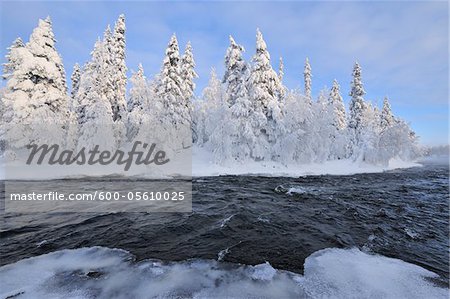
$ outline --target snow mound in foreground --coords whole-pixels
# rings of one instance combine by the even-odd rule
[[[20,261],[0,268],[0,297],[5,298],[12,296],[16,298],[224,298],[390,298],[448,298],[448,289],[435,287],[423,277],[437,277],[437,275],[418,266],[398,260],[377,255],[369,255],[356,249],[327,249],[316,252],[305,260],[305,276],[294,273],[274,269],[269,263],[253,266],[225,263],[209,260],[193,260],[166,263],[155,260],[148,260],[135,263],[131,254],[123,250],[98,247],[64,250]]]

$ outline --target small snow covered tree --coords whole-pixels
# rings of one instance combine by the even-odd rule
[[[191,125],[192,132],[195,126],[192,120],[193,116],[193,105],[192,101],[194,96],[195,85],[194,80],[199,77],[195,71],[195,63],[193,55],[192,47],[189,41],[186,46],[185,51],[181,59],[181,68],[180,73],[182,82],[183,102],[183,106],[185,107],[189,122]]]
[[[83,148],[92,149],[97,145],[103,150],[114,150],[117,146],[115,135],[115,131],[113,119],[113,114],[110,101],[104,92],[107,78],[104,75],[106,64],[104,60],[106,48],[105,44],[101,41],[97,41],[91,56],[91,60],[86,65],[80,79],[79,88],[78,92],[76,96],[79,104],[77,108],[77,115],[79,127],[79,133],[77,145],[79,149]]]
[[[62,60],[55,47],[55,41],[51,21],[49,17],[44,20],[39,20],[38,26],[34,29],[29,41],[25,46],[14,47],[14,60],[19,63],[14,66],[14,70],[8,67],[12,72],[8,77],[7,89],[3,97],[5,108],[4,117],[6,138],[11,148],[20,148],[28,144],[43,144],[64,143],[67,126],[68,114],[68,101],[65,74]]]
[[[379,154],[378,156],[379,147],[380,125],[379,127],[380,120],[380,116],[378,108],[374,106],[369,102],[365,102],[364,109],[362,113],[361,122],[361,130],[359,134],[359,139],[358,156],[357,158],[365,162],[375,164],[379,163]]]
[[[227,102],[230,108],[235,102],[244,87],[248,74],[248,67],[245,61],[242,56],[244,51],[245,51],[244,47],[236,43],[232,36],[230,36],[230,45],[227,50],[225,58],[225,73],[222,82],[226,85]]]
[[[193,55],[191,43],[189,41],[186,46],[185,51],[181,59],[181,77],[183,89],[184,99],[186,101],[185,105],[190,105],[192,98],[194,94],[195,86],[194,80],[199,77],[195,71],[195,63]]]
[[[195,134],[197,135],[198,144],[201,145],[207,143],[209,140],[211,135],[215,129],[218,124],[218,117],[221,117],[217,113],[221,106],[221,102],[223,101],[225,97],[223,89],[220,81],[217,77],[217,75],[214,69],[212,68],[210,78],[208,84],[204,89],[202,93],[201,100],[201,105],[199,105],[199,109],[196,115],[197,117]]]
[[[127,130],[127,138],[131,141],[137,136],[144,123],[146,127],[142,128],[147,131],[149,123],[149,113],[148,115],[150,95],[148,86],[146,78],[144,74],[144,70],[141,64],[139,64],[138,71],[133,74],[130,80],[131,88],[129,93],[128,106],[129,111],[128,115]]]
[[[310,63],[308,58],[306,58],[305,62],[304,73],[303,71],[304,77],[304,86],[305,84],[304,91],[305,96],[312,104],[312,91],[311,87],[312,83],[312,76]]]
[[[350,96],[351,96],[350,105],[350,116],[348,124],[349,129],[351,138],[350,153],[353,154],[357,151],[357,149],[361,144],[361,135],[363,134],[364,126],[364,122],[363,120],[365,108],[365,103],[364,98],[365,92],[361,78],[361,69],[360,65],[356,62],[353,69]]]
[[[78,63],[77,62],[74,66],[73,71],[71,77],[71,81],[72,85],[71,86],[71,91],[72,103],[74,98],[75,100],[75,95],[77,94],[79,87],[79,83],[81,75],[81,71]],[[74,108],[77,105],[73,105]]]
[[[8,49],[8,53],[5,57],[7,62],[3,64],[3,71],[2,78],[5,80],[9,80],[13,75],[15,71],[19,68],[22,63],[23,57],[23,53],[25,50],[25,45],[19,36],[12,44]],[[1,118],[0,127],[0,137],[3,146],[5,145],[4,136],[7,124],[10,122],[14,112],[12,111],[5,113],[6,109],[12,109],[12,106],[8,107],[7,104],[8,100],[3,98],[5,94],[7,94],[8,87],[1,88],[2,93],[0,99],[0,114]]]
[[[284,73],[284,65],[282,57],[280,57],[279,60],[279,67],[278,76],[281,83],[283,81]]]
[[[244,161],[253,156],[253,150],[256,138],[253,128],[256,126],[251,122],[256,118],[253,115],[253,106],[248,96],[248,93],[244,84],[243,83],[238,90],[236,95],[235,102],[230,108],[231,116],[229,121],[230,129],[230,134],[229,138],[231,139],[231,153],[232,157],[239,161]]]
[[[347,130],[346,131],[347,125],[346,114],[343,99],[340,93],[340,87],[337,80],[333,80],[333,85],[331,89],[328,101],[329,108],[329,112],[331,116],[331,124],[332,128],[331,137],[332,142],[331,146],[330,155],[330,159],[340,159],[345,158],[348,149],[347,148],[348,141]]]
[[[315,138],[313,133],[316,129],[315,119],[312,118],[313,112],[313,108],[309,100],[297,90],[295,90],[287,93],[284,109],[284,116],[283,121],[285,125],[286,131],[285,137],[281,139],[282,145],[281,147],[283,155],[281,160],[286,164],[294,162],[299,163],[309,163],[313,161],[315,153],[315,149],[312,146],[312,141]]]
[[[387,97],[385,97],[383,101],[383,106],[381,114],[380,121],[381,130],[384,131],[390,127],[394,124],[394,117],[392,113],[391,108],[389,101]]]
[[[333,126],[338,130],[343,130],[346,128],[347,124],[345,108],[344,104],[343,99],[340,93],[340,87],[336,79],[333,82],[329,97],[329,104],[331,107],[333,114]]]
[[[8,53],[5,57],[7,61],[7,62],[3,64],[3,73],[2,78],[6,80],[10,78],[11,77],[13,73],[22,62],[21,61],[21,56],[18,50],[16,50],[25,47],[24,43],[20,37],[18,37],[12,44],[8,49]]]
[[[313,110],[314,120],[310,127],[308,139],[307,139],[311,146],[314,151],[314,162],[321,162],[326,161],[329,157],[331,153],[330,152],[333,140],[331,138],[334,132],[332,122],[333,124],[333,115],[331,110],[330,112],[328,98],[329,92],[326,87],[320,91],[317,102],[314,102],[312,106]]]

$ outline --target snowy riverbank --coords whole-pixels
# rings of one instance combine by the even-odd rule
[[[42,180],[93,177],[116,176],[156,179],[178,177],[192,177],[229,175],[249,175],[294,177],[312,175],[348,175],[362,173],[376,173],[396,169],[423,166],[419,162],[403,161],[399,159],[391,159],[388,166],[372,165],[367,163],[345,160],[327,161],[323,163],[299,164],[284,165],[277,162],[254,161],[243,163],[228,163],[221,165],[214,162],[213,154],[203,148],[196,147],[192,148],[192,170],[191,162],[186,154],[174,158],[165,166],[133,167],[128,171],[124,171],[116,165],[92,166],[73,166],[67,167],[44,164],[37,167],[31,167],[19,161],[7,161],[2,157],[0,161],[0,180]]]
[[[297,164],[285,166],[277,162],[257,162],[237,163],[225,165],[219,165],[213,162],[214,160],[213,155],[205,149],[197,147],[193,149],[193,177],[207,176],[230,175],[250,175],[273,176],[280,176],[293,177],[311,175],[348,175],[362,173],[376,173],[395,169],[415,167],[419,167],[423,165],[414,161],[405,161],[398,159],[391,159],[388,166],[373,165],[361,162],[354,162],[348,159],[344,160],[327,161],[323,163]]]

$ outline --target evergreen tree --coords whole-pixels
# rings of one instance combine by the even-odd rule
[[[77,94],[79,87],[79,83],[81,75],[81,71],[78,63],[77,62],[74,66],[73,71],[71,77],[71,81],[72,85],[71,90],[71,95],[72,99],[74,99],[76,94]]]
[[[162,68],[156,88],[156,95],[160,98],[166,119],[173,124],[180,124],[189,122],[189,117],[188,110],[183,99],[183,81],[180,74],[180,60],[178,42],[175,34],[173,34],[168,45],[166,50]]]
[[[231,35],[229,38],[230,44],[227,50],[225,58],[225,73],[222,82],[226,85],[227,102],[230,108],[235,103],[237,98],[241,94],[245,87],[245,82],[248,75],[248,67],[245,61],[242,56],[245,50],[243,46],[237,44]]]
[[[91,55],[91,59],[86,65],[80,79],[79,88],[76,98],[79,104],[77,108],[77,115],[79,127],[78,148],[80,149],[84,147],[91,149],[98,144],[101,150],[112,150],[117,148],[115,133],[115,128],[113,122],[113,114],[110,101],[104,92],[107,79],[104,75],[106,65],[105,60],[106,45],[101,41],[97,41]]]
[[[8,49],[8,53],[5,57],[7,61],[7,62],[3,64],[3,73],[2,78],[6,80],[10,78],[11,77],[13,73],[20,64],[21,63],[20,59],[21,57],[18,49],[25,47],[24,43],[20,37],[18,37],[12,44]]]
[[[282,57],[280,57],[279,60],[279,69],[278,76],[281,83],[283,81],[284,73],[284,65]]]
[[[253,64],[248,81],[248,85],[249,95],[254,107],[253,119],[250,120],[254,128],[255,136],[261,140],[255,144],[256,146],[253,150],[253,154],[255,158],[262,159],[268,154],[269,144],[275,143],[277,134],[277,125],[281,120],[281,96],[283,92],[283,87],[280,82],[278,75],[273,69],[270,63],[270,56],[266,44],[260,31],[257,29],[256,40],[256,53],[253,58]]]
[[[127,78],[126,73],[127,69],[125,61],[126,56],[125,55],[125,29],[126,31],[125,22],[125,16],[121,14],[115,24],[114,31],[112,37],[112,56],[114,68],[113,77],[113,89],[115,93],[112,104],[113,110],[113,120],[116,121],[121,119],[125,119],[126,107],[126,90]]]
[[[190,103],[194,94],[195,86],[194,79],[199,77],[198,76],[194,69],[195,67],[195,62],[193,56],[192,47],[189,41],[186,46],[185,51],[181,59],[181,77],[183,84],[184,98],[186,102],[186,105],[190,105]]]
[[[217,112],[221,106],[221,103],[224,99],[224,92],[220,81],[217,76],[215,69],[211,70],[210,78],[208,84],[204,89],[201,97],[202,101],[200,119],[202,119],[198,121],[197,131],[198,137],[200,144],[208,142],[212,133],[214,132],[215,128],[218,124],[218,116]]]
[[[353,153],[357,147],[361,144],[361,136],[363,132],[364,126],[364,112],[366,108],[364,98],[365,92],[361,78],[361,70],[360,65],[356,62],[353,69],[350,96],[351,96],[350,107],[350,117],[349,121],[348,126],[350,130],[351,138],[351,152]]]
[[[10,60],[18,62],[14,66],[10,65],[6,67],[13,72],[8,76],[7,89],[3,97],[5,129],[6,138],[12,148],[19,148],[27,144],[33,144],[56,143],[63,144],[68,118],[68,101],[65,74],[62,60],[55,47],[55,41],[51,21],[49,17],[44,20],[39,20],[39,24],[33,31],[27,44],[23,46],[15,47],[11,54]],[[42,120],[46,120],[47,125],[43,125]]]
[[[343,130],[345,129],[347,125],[345,109],[343,99],[340,93],[340,87],[336,79],[333,82],[329,97],[329,105],[330,105],[333,116],[333,121],[332,125],[338,130]]]
[[[311,67],[309,63],[309,59],[307,57],[305,61],[304,74],[305,93],[305,97],[306,97],[308,101],[312,103],[312,96],[311,90],[312,79],[311,81],[312,76],[311,71]]]
[[[141,128],[143,131],[148,130],[149,120],[149,105],[150,95],[148,86],[146,78],[144,74],[144,70],[141,64],[139,64],[138,71],[133,74],[130,80],[131,86],[129,94],[128,107],[129,111],[128,116],[128,122],[127,135],[129,140],[133,140],[138,134]],[[145,125],[147,127],[142,127]]]
[[[381,114],[380,121],[381,130],[384,131],[388,128],[394,125],[394,117],[392,113],[391,108],[389,101],[387,97],[385,97],[383,102],[383,106]]]

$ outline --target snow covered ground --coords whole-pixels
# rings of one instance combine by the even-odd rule
[[[293,177],[309,175],[347,175],[361,173],[376,173],[394,169],[415,167],[422,166],[420,163],[411,161],[409,162],[398,159],[391,159],[388,166],[380,166],[364,163],[354,162],[350,160],[341,160],[329,161],[322,163],[317,163],[293,165],[286,166],[276,162],[257,162],[237,163],[225,165],[218,165],[213,162],[214,158],[210,152],[202,148],[194,147],[193,152],[192,171],[194,177],[205,176],[230,175],[250,175],[273,176],[282,176]]]
[[[129,171],[124,171],[116,165],[90,166],[73,166],[67,167],[44,164],[36,167],[32,167],[18,161],[11,161],[7,162],[4,158],[0,158],[0,180],[19,180],[42,180],[68,178],[115,176],[146,178],[166,178],[183,176],[192,177],[229,175],[246,175],[279,176],[293,177],[311,175],[347,175],[361,173],[375,173],[389,170],[422,166],[417,162],[409,162],[398,159],[391,159],[388,166],[381,166],[344,160],[329,161],[322,163],[318,163],[291,165],[283,165],[277,162],[258,162],[254,161],[243,163],[229,163],[222,165],[215,163],[211,152],[199,147],[193,147],[192,152],[192,169],[188,156],[183,154],[173,159],[167,165],[142,167],[132,166]]]

